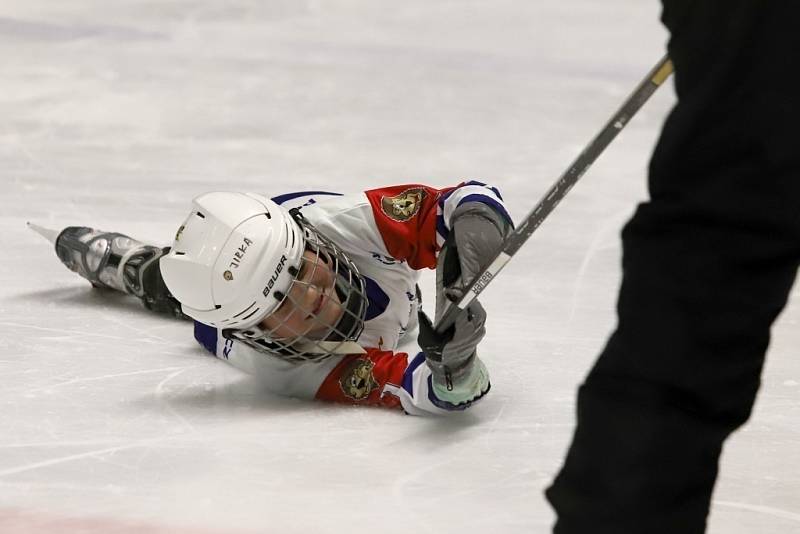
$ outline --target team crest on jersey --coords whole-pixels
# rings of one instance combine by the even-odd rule
[[[350,363],[350,364],[340,377],[339,383],[342,391],[347,398],[357,401],[365,400],[374,390],[378,389],[379,385],[375,379],[373,373],[374,363],[369,360],[359,358]]]
[[[427,192],[420,188],[412,188],[404,191],[396,196],[388,197],[385,196],[381,198],[381,204],[382,210],[387,216],[396,221],[401,222],[405,222],[416,216],[420,209]]]

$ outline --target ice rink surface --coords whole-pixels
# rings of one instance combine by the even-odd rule
[[[62,266],[48,243],[24,227],[27,220],[47,226],[87,225],[122,232],[156,244],[169,244],[194,195],[214,189],[249,190],[274,194],[306,188],[352,192],[383,185],[418,182],[444,187],[470,178],[490,182],[503,190],[514,218],[523,217],[663,53],[666,37],[656,0],[410,0],[399,2],[368,0],[116,0],[5,0],[0,3],[0,241],[4,255],[0,278],[0,533],[62,532],[295,533],[546,533],[555,519],[542,494],[560,465],[573,429],[575,391],[615,323],[614,304],[620,273],[619,229],[645,196],[645,167],[657,133],[675,98],[671,84],[661,89],[481,298],[489,312],[489,333],[480,350],[493,376],[493,392],[468,414],[448,419],[413,418],[388,410],[340,406],[273,397],[246,375],[209,356],[194,342],[189,324],[150,315],[136,301],[99,292]],[[776,326],[754,417],[725,447],[708,531],[714,534],[800,533],[800,308],[795,295]]]

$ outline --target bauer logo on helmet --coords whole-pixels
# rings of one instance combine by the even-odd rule
[[[269,293],[272,289],[280,274],[282,272],[287,259],[285,255],[282,255],[276,267],[274,272],[263,291],[263,296],[267,297]]]

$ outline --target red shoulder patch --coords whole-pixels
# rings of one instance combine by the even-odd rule
[[[381,196],[381,209],[386,216],[395,221],[401,222],[405,222],[416,216],[420,210],[427,194],[425,190],[421,188],[409,188],[394,196]]]
[[[316,395],[316,399],[353,404],[361,404],[383,406],[394,408],[400,406],[400,401],[396,396],[389,394],[385,386],[389,384],[397,385],[402,383],[403,376],[408,363],[408,357],[406,353],[396,353],[374,349],[367,349],[367,355],[346,355],[329,374],[320,386]]]
[[[419,184],[406,184],[365,191],[371,206],[376,223],[390,256],[395,259],[407,261],[411,269],[435,268],[438,249],[436,241],[437,203],[443,191]]]

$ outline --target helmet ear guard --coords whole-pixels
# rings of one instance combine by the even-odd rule
[[[256,349],[294,362],[323,360],[333,354],[363,353],[363,349],[354,342],[362,332],[368,303],[364,280],[357,268],[342,250],[313,227],[296,208],[290,212],[263,196],[243,193],[216,192],[199,196],[193,200],[192,211],[179,230],[171,251],[161,262],[161,271],[168,288],[181,303],[184,312],[197,321],[221,329],[224,337],[241,341]],[[304,263],[310,264],[306,251],[313,253],[313,268],[327,268],[333,275],[327,293],[336,295],[341,312],[338,322],[310,337],[299,331],[297,336],[278,338],[273,330],[262,328],[262,321],[288,300],[293,286],[306,282],[297,281]]]

